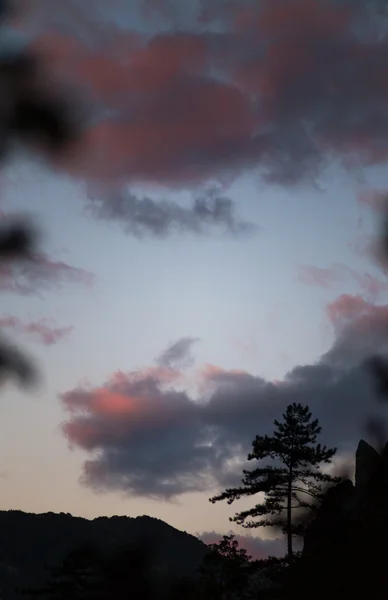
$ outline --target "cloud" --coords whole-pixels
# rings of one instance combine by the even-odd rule
[[[252,535],[241,535],[239,534],[234,536],[238,542],[240,547],[247,550],[248,555],[252,556],[252,559],[257,560],[263,559],[269,556],[278,556],[280,557],[284,555],[284,539],[268,539],[264,540],[259,537]],[[224,534],[213,531],[208,531],[197,535],[206,545],[211,544],[218,543],[222,538]]]
[[[359,323],[360,319],[361,319],[368,315],[372,320],[375,319],[379,323],[378,317],[388,316],[387,307],[383,306],[378,307],[365,301],[361,296],[355,296],[347,294],[344,294],[329,304],[327,309],[330,318],[333,324],[336,325],[344,323],[348,323],[352,326]],[[379,315],[382,311],[383,315]],[[380,320],[383,322],[384,318]]]
[[[369,208],[379,214],[385,214],[387,211],[388,198],[388,194],[386,190],[369,190],[362,193],[358,196],[358,200],[361,205]]]
[[[388,243],[388,195],[387,190],[382,190],[372,189],[362,193],[358,197],[359,204],[370,209],[377,218],[378,232],[373,234],[359,234],[350,246],[355,252],[370,259],[387,275],[388,269],[387,255]]]
[[[206,12],[187,11],[187,19],[179,18],[173,2],[162,12],[159,31],[154,17],[146,35],[139,31],[124,31],[121,24],[130,17],[122,3],[119,29],[109,19],[104,28],[100,2],[94,15],[82,8],[82,1],[61,2],[61,32],[53,28],[59,19],[56,3],[44,3],[46,30],[40,28],[31,45],[55,75],[74,82],[90,100],[92,111],[89,128],[77,152],[70,156],[66,168],[82,177],[106,181],[153,182],[186,187],[195,183],[226,177],[232,178],[247,170],[258,168],[267,180],[287,184],[316,179],[324,170],[329,160],[339,161],[347,167],[385,163],[387,159],[388,88],[385,75],[388,64],[388,18],[385,12],[377,13],[376,3],[352,1],[286,0],[253,2],[200,2]],[[26,30],[33,29],[43,2],[24,21]],[[173,19],[166,28],[166,18]]]
[[[81,386],[61,394],[61,401],[69,416],[63,427],[63,432],[71,445],[83,449],[89,456],[85,462],[82,478],[83,483],[97,490],[117,489],[134,495],[168,499],[193,490],[209,491],[238,483],[255,434],[271,432],[274,418],[278,418],[289,403],[300,402],[309,405],[314,415],[322,422],[324,442],[339,447],[341,452],[348,452],[364,433],[365,418],[377,410],[381,420],[385,410],[374,402],[375,388],[372,376],[365,364],[365,359],[372,354],[388,350],[387,307],[374,307],[362,301],[341,298],[331,310],[333,316],[335,339],[330,349],[317,362],[294,367],[282,381],[275,383],[244,371],[222,369],[213,365],[198,366],[191,371],[169,370],[167,364],[162,368],[163,378],[158,371],[159,367],[113,375],[98,387]]]
[[[356,282],[362,291],[375,300],[384,292],[388,291],[388,282],[380,279],[369,273],[361,273],[341,263],[337,263],[326,268],[311,266],[302,266],[299,271],[299,280],[304,283],[311,285],[316,285],[323,288],[328,287],[334,283],[343,283],[346,279],[350,279]]]
[[[301,266],[299,273],[299,278],[301,282],[312,285],[317,285],[321,287],[327,287],[331,284],[340,281],[347,270],[346,266],[340,264],[336,264],[328,268],[317,267],[312,265],[310,266]]]
[[[0,291],[4,291],[27,295],[37,293],[43,288],[53,286],[61,287],[65,283],[75,283],[90,286],[94,283],[94,275],[83,269],[75,267],[50,257],[40,250],[40,231],[30,216],[16,216],[6,212],[0,211],[0,235],[1,253],[0,276]]]
[[[253,339],[243,339],[238,337],[234,337],[229,340],[232,346],[236,349],[241,353],[242,357],[246,359],[251,359],[258,356],[258,347],[256,343]]]
[[[4,263],[0,265],[0,290],[4,292],[9,292],[24,295],[38,294],[43,288],[60,287],[65,283],[75,283],[89,286],[93,284],[94,276],[86,270],[72,266],[64,262],[49,258],[46,254],[35,255],[30,259],[14,263]]]
[[[87,207],[88,212],[95,218],[100,220],[115,221],[121,224],[126,233],[139,237],[146,235],[162,238],[166,237],[174,232],[186,232],[200,234],[205,234],[218,229],[227,233],[236,235],[253,233],[257,229],[254,224],[242,221],[234,215],[234,202],[220,193],[217,189],[213,188],[193,200],[188,207],[169,200],[156,201],[147,196],[140,197],[129,191],[122,190],[102,195],[89,194],[90,201]]]
[[[336,334],[336,340],[329,354],[332,361],[342,360],[345,355],[348,361],[355,362],[376,354],[379,350],[386,354],[388,350],[388,305],[376,305],[366,301],[360,296],[343,294],[327,306],[327,310],[329,317],[333,323]]]
[[[371,259],[372,258],[375,262],[376,246],[378,242],[376,235],[370,234],[358,234],[348,243],[348,247],[358,256],[365,258]]]
[[[18,333],[21,333],[29,336],[48,346],[53,345],[57,343],[69,335],[73,328],[74,327],[54,327],[49,323],[47,319],[43,319],[36,321],[24,322],[16,317],[9,316],[0,318],[0,328],[6,329],[10,329]]]
[[[160,354],[157,360],[157,364],[168,369],[181,368],[186,368],[192,365],[194,361],[190,354],[191,346],[200,340],[198,338],[184,337],[175,342]]]

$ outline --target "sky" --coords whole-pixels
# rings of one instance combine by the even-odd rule
[[[232,529],[257,553],[277,552],[280,546],[269,530],[247,532],[227,520],[244,505],[209,504],[209,496],[238,481],[254,435],[269,432],[289,402],[307,403],[323,425],[322,442],[338,447],[338,463],[351,457],[372,413],[386,420],[386,409],[379,401],[363,360],[373,353],[387,351],[388,277],[375,249],[379,220],[387,192],[388,66],[387,8],[384,1],[316,0],[139,0],[129,3],[122,0],[19,0],[7,30],[8,41],[38,55],[52,89],[71,91],[84,120],[80,138],[61,161],[51,162],[26,152],[12,156],[2,169],[0,205],[3,214],[29,213],[39,225],[46,264],[0,273],[2,331],[34,357],[41,374],[39,386],[31,392],[7,384],[0,405],[0,508],[39,512],[67,512],[88,518],[117,514],[154,516],[211,542]]]

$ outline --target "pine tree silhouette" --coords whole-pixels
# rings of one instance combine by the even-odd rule
[[[294,403],[288,406],[283,416],[283,422],[274,421],[275,429],[272,436],[258,435],[253,442],[253,450],[248,456],[248,460],[259,460],[259,466],[251,470],[243,470],[242,487],[227,489],[221,494],[210,499],[212,503],[225,499],[229,504],[245,496],[254,496],[259,493],[265,493],[264,501],[257,503],[253,508],[237,513],[231,520],[247,528],[266,527],[280,527],[287,538],[287,559],[292,560],[294,531],[292,518],[293,510],[304,509],[315,506],[315,502],[322,497],[324,485],[337,483],[338,479],[322,472],[320,468],[322,463],[330,463],[336,452],[335,448],[329,449],[315,442],[321,430],[317,419],[313,420],[309,407]],[[270,459],[274,464],[261,464],[264,459]]]

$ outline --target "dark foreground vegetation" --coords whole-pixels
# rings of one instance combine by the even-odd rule
[[[273,436],[258,436],[253,443],[254,453],[248,457],[264,466],[245,472],[241,489],[228,491],[212,500],[235,500],[239,497],[263,492],[263,503],[252,498],[252,511],[237,514],[234,520],[248,527],[273,527],[284,534],[286,555],[282,558],[252,559],[232,535],[225,535],[219,543],[206,546],[194,536],[178,531],[161,521],[147,517],[130,518],[124,517],[100,518],[91,521],[62,514],[35,515],[14,511],[0,513],[0,530],[2,599],[36,598],[84,600],[116,598],[137,598],[161,600],[204,600],[316,598],[341,598],[361,594],[374,598],[386,598],[387,572],[386,565],[387,551],[384,542],[388,533],[388,445],[380,453],[363,440],[359,442],[356,455],[355,484],[350,479],[328,476],[322,468],[322,460],[328,462],[335,452],[315,442],[320,427],[305,406],[295,404],[288,407],[281,422],[276,422]],[[295,551],[292,544],[296,538],[303,540],[303,551]]]

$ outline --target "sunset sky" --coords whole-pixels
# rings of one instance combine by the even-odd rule
[[[374,396],[372,381],[361,362],[373,352],[387,350],[388,277],[376,256],[374,241],[388,186],[388,26],[384,1],[348,0],[18,0],[10,37],[40,56],[52,86],[70,88],[86,114],[82,137],[60,164],[46,164],[29,155],[15,157],[4,168],[0,180],[2,213],[29,212],[40,226],[47,263],[40,271],[0,272],[1,304],[0,327],[35,358],[41,373],[40,386],[30,393],[7,384],[0,405],[0,508],[34,512],[61,511],[90,518],[117,514],[154,516],[190,533],[244,531],[227,520],[240,505],[209,504],[208,497],[239,480],[242,466],[255,433],[270,433],[273,421],[290,402],[308,403],[323,425],[322,441],[338,447],[339,460],[353,454],[369,414],[388,416]],[[255,531],[253,535],[269,538],[271,531]]]

